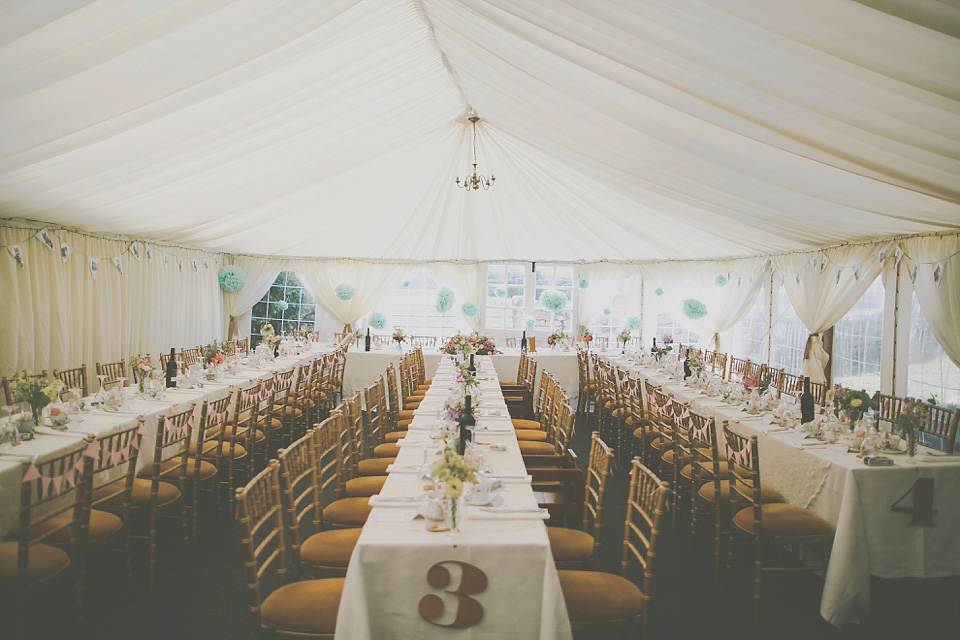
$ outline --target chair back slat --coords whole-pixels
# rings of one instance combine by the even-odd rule
[[[88,389],[88,382],[87,369],[86,365],[82,365],[73,369],[59,370],[55,370],[53,375],[59,379],[64,385],[66,389],[81,389],[83,397],[89,396]]]

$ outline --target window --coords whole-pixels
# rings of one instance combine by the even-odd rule
[[[960,407],[960,369],[950,360],[932,332],[923,314],[915,293],[912,300],[910,341],[909,348],[910,353],[907,380],[907,395],[927,400],[932,394],[941,406]]]
[[[573,323],[573,311],[574,267],[565,265],[555,265],[551,264],[538,267],[535,273],[535,311],[536,327],[541,330],[550,331],[563,331],[571,335],[575,330]],[[567,296],[567,304],[561,311],[554,312],[543,307],[541,301],[542,293],[549,290],[555,290]]]
[[[786,372],[799,375],[802,371],[803,354],[807,338],[809,333],[797,315],[784,288],[780,286],[777,298],[777,313],[773,332],[774,344],[772,349],[773,355],[771,366],[775,368],[783,368]]]
[[[442,315],[436,311],[437,295],[442,286],[425,267],[417,267],[409,272],[406,278],[396,290],[380,305],[378,310],[387,315],[391,326],[404,329],[406,333],[416,335],[449,335],[461,329],[458,301],[454,301],[454,307]]]
[[[614,338],[621,330],[625,329],[627,318],[633,315],[639,317],[639,309],[629,307],[630,299],[629,291],[636,286],[635,277],[626,279],[606,308],[610,311],[609,315],[602,312],[591,324],[589,328],[595,336],[607,336],[611,338],[611,344],[615,343]],[[635,337],[640,334],[636,331],[632,331]]]
[[[655,336],[658,341],[658,346],[663,345],[665,336],[671,338],[674,344],[695,345],[699,343],[699,335],[686,329],[679,324],[674,322],[668,314],[660,312],[657,318],[657,328]]]
[[[316,317],[316,303],[303,286],[296,273],[289,271],[281,271],[272,286],[261,300],[253,306],[251,325],[252,347],[260,343],[260,327],[269,322],[278,334],[290,333],[303,327],[313,327]]]
[[[768,331],[767,325],[768,315],[768,309],[766,293],[765,289],[761,288],[750,309],[740,322],[740,347],[737,353],[738,357],[748,359],[752,362],[767,362],[767,356],[764,350],[764,344]]]
[[[490,329],[522,329],[524,322],[526,274],[526,265],[512,264],[489,264],[487,268],[486,307],[485,312],[485,328]]]
[[[832,369],[834,382],[850,388],[862,389],[872,394],[880,388],[883,321],[884,287],[878,277],[853,307],[834,327]]]

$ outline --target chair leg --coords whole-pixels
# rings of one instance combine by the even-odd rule
[[[758,628],[759,624],[760,608],[761,577],[762,573],[762,542],[759,537],[755,537],[755,548],[754,569],[755,573],[754,580],[755,584],[754,597],[754,628]]]

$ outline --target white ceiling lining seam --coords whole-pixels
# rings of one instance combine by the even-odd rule
[[[410,0],[413,6],[426,27],[429,41],[440,57],[441,62],[446,70],[451,82],[458,92],[460,96],[465,108],[468,113],[473,113],[473,108],[469,99],[459,79],[459,75],[450,62],[445,52],[438,42],[434,26],[423,5],[422,0]]]

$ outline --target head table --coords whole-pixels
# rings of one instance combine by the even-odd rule
[[[453,632],[458,638],[572,638],[570,627],[543,521],[545,512],[538,509],[490,358],[478,357],[481,401],[477,410],[476,443],[492,476],[501,478],[502,487],[497,491],[505,506],[499,511],[468,505],[460,533],[431,532],[420,514],[426,495],[420,469],[437,461],[442,443],[432,436],[432,428],[442,407],[455,372],[449,358],[441,361],[406,436],[400,441],[400,451],[380,494],[371,498],[372,511],[362,531],[348,569],[338,617],[336,640],[449,638]],[[431,600],[440,615],[429,620],[421,614],[423,605]],[[444,579],[427,581],[430,570]],[[503,451],[490,450],[490,443],[502,445]],[[480,619],[467,613],[476,611],[479,604]],[[453,631],[451,625],[464,627]]]
[[[697,412],[720,423],[726,419],[734,432],[758,438],[762,482],[779,491],[789,503],[810,509],[833,525],[835,534],[821,601],[821,616],[836,627],[862,620],[870,610],[870,575],[886,578],[930,578],[960,575],[960,469],[960,457],[936,455],[922,445],[912,463],[904,456],[891,456],[896,464],[888,467],[869,467],[843,445],[828,445],[809,440],[801,430],[785,430],[772,422],[770,414],[753,415],[669,377],[656,367],[642,366],[618,355],[609,355],[608,360],[629,373],[632,378],[648,379]],[[921,498],[910,493],[921,477],[933,482],[932,504],[935,511],[931,525],[911,524],[911,513],[890,511],[892,506],[909,507]]]

